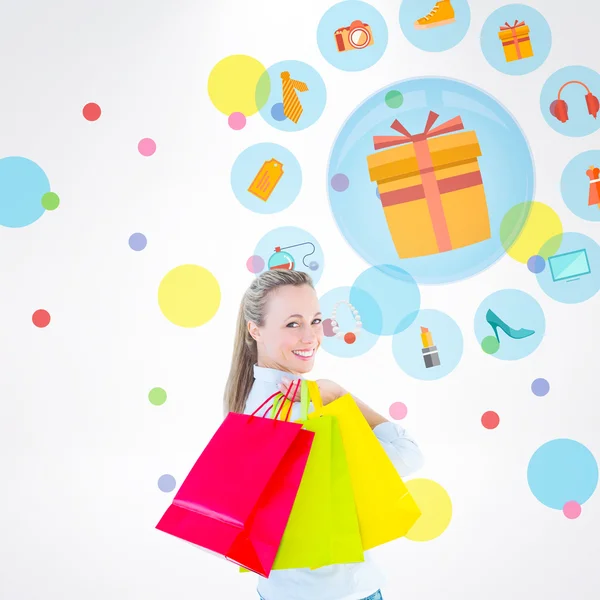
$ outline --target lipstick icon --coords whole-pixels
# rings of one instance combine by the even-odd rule
[[[421,327],[421,338],[423,347],[422,351],[424,363],[426,368],[430,368],[441,365],[438,351],[433,341],[432,335],[428,328]]]

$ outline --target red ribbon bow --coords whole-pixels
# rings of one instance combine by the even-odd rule
[[[464,125],[460,116],[455,117],[431,130],[431,128],[439,116],[436,112],[430,111],[427,120],[423,133],[412,135],[397,119],[392,123],[391,128],[403,135],[399,136],[374,136],[373,141],[375,150],[411,143],[417,142],[440,135],[445,134],[464,129]]]
[[[511,25],[507,22],[505,22],[505,26],[500,26],[500,30],[506,30],[510,29],[513,30],[517,28],[517,27],[524,26],[526,22],[522,21],[515,20],[514,25]]]

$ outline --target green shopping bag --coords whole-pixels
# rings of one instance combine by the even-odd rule
[[[310,401],[306,382],[301,383],[301,420],[305,429],[315,433],[311,450],[301,483],[273,566],[274,570],[305,568],[316,569],[327,565],[364,562],[362,543],[350,477],[341,435],[336,417],[329,416],[308,420],[308,408]],[[278,408],[279,397],[273,408],[273,416]],[[284,408],[280,414],[288,412]]]

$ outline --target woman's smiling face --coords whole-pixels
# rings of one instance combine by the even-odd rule
[[[322,316],[315,290],[309,285],[294,286],[284,285],[272,291],[268,296],[263,325],[259,327],[253,321],[248,324],[250,334],[257,341],[258,366],[273,368],[299,375],[310,371],[314,365],[315,356],[323,337]]]

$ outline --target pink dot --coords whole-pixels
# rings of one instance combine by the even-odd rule
[[[567,501],[563,507],[563,514],[569,519],[575,519],[579,517],[581,513],[581,505],[575,501]]]
[[[404,403],[400,402],[396,402],[391,405],[389,409],[389,413],[392,418],[396,420],[401,420],[405,418],[407,414],[407,407]]]
[[[231,128],[235,130],[240,130],[244,128],[246,124],[246,118],[243,113],[237,112],[233,112],[228,118],[228,123]]]
[[[156,145],[155,141],[150,138],[143,138],[138,144],[138,149],[140,153],[144,156],[150,156],[154,154],[156,150]]]
[[[262,272],[264,268],[265,264],[264,260],[261,256],[257,255],[252,255],[247,261],[246,266],[249,271],[254,274]]]

